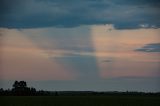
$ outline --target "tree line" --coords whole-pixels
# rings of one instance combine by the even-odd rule
[[[15,81],[12,86],[12,89],[9,89],[5,90],[2,88],[0,88],[0,96],[93,96],[97,95],[102,96],[115,95],[119,96],[126,95],[135,95],[142,96],[140,95],[145,96],[143,95],[148,96],[154,95],[155,96],[160,96],[160,92],[153,93],[149,92],[151,93],[139,92],[127,92],[129,91],[124,92],[112,91],[108,92],[104,92],[88,91],[52,91],[36,90],[36,89],[32,87],[28,87],[26,81]]]
[[[57,92],[52,92],[52,93],[48,91],[45,91],[41,90],[37,91],[36,89],[32,87],[28,87],[26,81],[15,81],[13,85],[12,84],[12,89],[9,89],[5,90],[2,88],[0,88],[0,95],[3,96],[11,96],[9,95],[18,96],[36,96],[49,95],[53,95],[57,96],[58,95]]]

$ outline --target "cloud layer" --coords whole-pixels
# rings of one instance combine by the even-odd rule
[[[135,0],[133,1],[125,0],[73,0],[22,0],[24,1],[18,0],[0,0],[1,1],[0,8],[1,17],[0,18],[0,27],[17,28],[28,28],[47,27],[51,26],[58,27],[74,27],[82,25],[108,24],[113,24],[115,28],[120,29],[132,29],[144,27],[147,28],[159,28],[160,26],[160,15],[158,11],[160,10],[160,1],[158,0]]]
[[[154,43],[150,44],[147,44],[141,48],[137,49],[136,50],[136,51],[145,52],[159,52],[160,54],[160,43]]]

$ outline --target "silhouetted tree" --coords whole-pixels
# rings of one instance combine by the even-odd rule
[[[58,96],[58,92],[56,90],[55,95],[56,96]]]
[[[13,85],[13,88],[18,88],[18,84],[19,86],[18,81],[15,81]]]
[[[27,87],[27,83],[24,81],[18,81],[20,82],[16,81],[15,81],[13,85],[12,91],[14,95],[35,95],[36,91],[36,89],[35,88],[31,88]]]
[[[18,81],[20,82],[16,81],[15,81],[13,85],[14,90],[15,89],[22,88],[27,88],[27,85],[25,81]]]
[[[0,92],[3,92],[4,91],[3,88],[0,88]]]
[[[3,95],[4,93],[4,92],[3,88],[0,88],[0,94]]]
[[[30,87],[30,94],[32,95],[36,95],[36,89],[32,87],[31,89]]]

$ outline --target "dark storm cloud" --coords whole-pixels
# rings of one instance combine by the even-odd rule
[[[148,44],[144,46],[141,48],[136,49],[136,51],[145,52],[160,52],[160,43],[151,43],[153,44]]]
[[[1,12],[0,21],[0,27],[17,28],[27,28],[48,27],[52,26],[57,27],[74,27],[82,25],[108,24],[113,24],[115,28],[120,29],[130,29],[141,28],[143,24],[147,25],[144,27],[148,28],[152,27],[156,28],[160,28],[160,15],[158,11],[160,10],[160,1],[158,0],[22,0],[0,0],[0,14]]]

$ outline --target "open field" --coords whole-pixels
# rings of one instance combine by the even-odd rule
[[[124,95],[120,96],[1,96],[0,99],[0,106],[160,106],[160,97],[158,96],[127,96]]]

